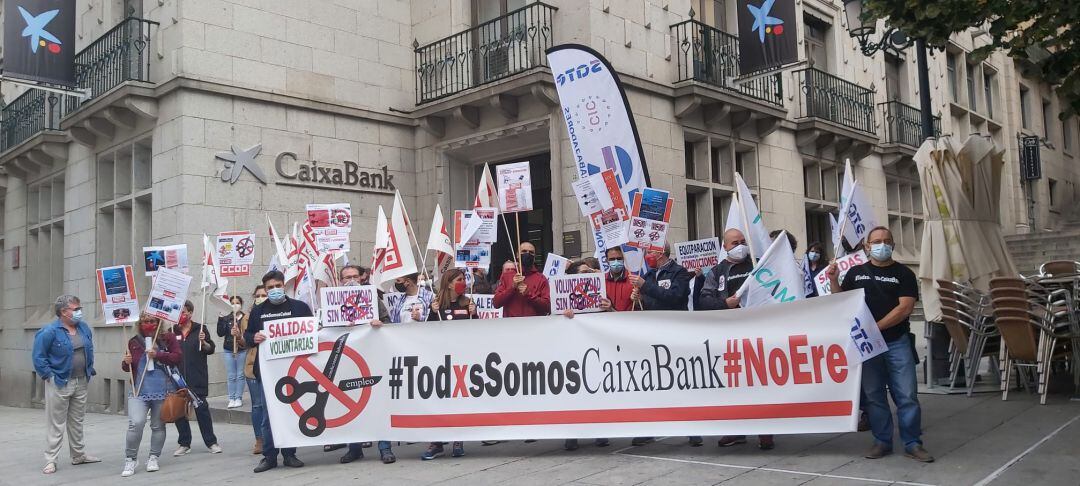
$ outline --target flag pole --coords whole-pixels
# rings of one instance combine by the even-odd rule
[[[130,382],[133,392],[135,391],[135,384],[134,373],[135,363],[129,363],[129,378]],[[128,331],[128,320],[123,323],[124,333],[125,338]],[[131,338],[127,338],[124,342],[125,352],[131,352],[127,345]]]
[[[844,204],[839,208],[841,221],[838,230],[839,237],[834,245],[833,261],[835,261],[839,252],[840,248],[843,244],[844,234],[849,219],[847,216],[847,209],[850,205],[850,201],[854,193],[858,180],[853,180],[851,188],[848,193]]]
[[[202,296],[201,321],[200,325],[205,322],[206,312],[206,305],[208,289],[203,289]],[[203,352],[203,343],[202,339],[198,339],[198,335],[196,336],[199,343],[199,350]]]
[[[144,349],[144,355],[147,360],[147,364],[140,375],[138,386],[134,389],[134,397],[137,398],[141,389],[141,386],[145,378],[145,375],[149,366],[150,358],[148,354],[147,349]],[[157,328],[152,341],[152,345],[156,347],[156,340],[159,335],[161,327],[161,319],[159,319]]]

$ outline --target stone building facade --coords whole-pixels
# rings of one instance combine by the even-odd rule
[[[803,0],[796,6],[802,21],[787,31],[796,36],[809,64],[739,86],[734,0],[557,0],[526,4],[526,0],[77,0],[80,86],[93,90],[86,100],[5,85],[0,141],[3,195],[0,279],[0,404],[27,406],[40,403],[42,390],[28,356],[34,332],[53,318],[50,302],[61,292],[79,295],[96,330],[98,374],[89,397],[95,409],[122,412],[126,377],[119,367],[125,331],[104,326],[96,295],[94,270],[105,265],[140,264],[142,246],[187,243],[196,276],[202,235],[247,228],[258,236],[253,277],[233,279],[231,291],[247,297],[269,259],[266,218],[281,232],[303,219],[305,203],[349,202],[353,209],[352,261],[369,262],[378,205],[390,208],[394,189],[400,191],[422,240],[437,202],[445,210],[470,206],[483,165],[528,160],[532,166],[536,210],[511,223],[541,250],[571,257],[592,253],[592,242],[569,185],[576,175],[544,48],[563,43],[584,43],[606,56],[624,80],[653,185],[671,191],[676,200],[669,240],[710,237],[723,227],[736,170],[751,184],[769,228],[786,228],[804,242],[829,239],[827,212],[836,210],[844,159],[850,159],[881,220],[895,229],[901,261],[917,263],[923,221],[922,196],[912,158],[919,139],[915,60],[912,52],[864,57],[849,38],[840,1]],[[999,53],[977,64],[966,54],[986,40],[968,32],[930,59],[935,115],[941,115],[941,132],[956,137],[984,133],[1008,150],[1000,212],[1005,233],[1052,229],[1067,216],[1078,180],[1076,120],[1058,121],[1059,104],[1050,88],[1025,78],[1023,68]],[[1043,176],[1028,193],[1019,178],[1017,132],[1045,136]],[[223,176],[222,153],[251,156],[237,179]],[[212,391],[224,391],[223,367],[217,359],[211,367]],[[510,253],[505,242],[495,247],[496,262]],[[149,291],[150,279],[138,276],[140,296]]]

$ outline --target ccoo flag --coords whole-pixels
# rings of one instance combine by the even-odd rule
[[[757,307],[770,304],[791,302],[805,298],[805,289],[802,271],[795,259],[785,231],[778,236],[758,262],[736,294],[740,299],[742,308]]]
[[[76,2],[69,0],[7,0],[4,4],[4,17],[3,74],[9,77],[70,87],[76,86],[75,60],[76,48],[75,30],[76,12]]]
[[[798,33],[795,0],[737,0],[739,32],[738,52],[739,56],[739,68],[742,76],[768,70],[773,70],[798,61]]]
[[[624,201],[634,201],[634,195],[649,186],[649,177],[636,126],[618,75],[607,60],[591,48],[575,44],[564,44],[547,49],[548,62],[552,70],[570,142],[578,179],[610,169],[614,172]],[[625,246],[627,267],[636,272],[642,259],[639,251]],[[594,228],[593,235],[599,259],[603,262],[603,252],[607,246],[602,232]]]

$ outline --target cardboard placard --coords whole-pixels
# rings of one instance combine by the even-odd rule
[[[587,274],[561,275],[549,279],[551,314],[560,314],[567,309],[572,309],[576,313],[588,313],[601,311],[601,299],[606,298],[605,276],[601,273],[591,273]]]
[[[373,320],[378,318],[378,299],[377,288],[373,285],[329,287],[320,288],[320,311],[322,315],[322,325],[328,327],[368,324]]]
[[[102,268],[97,270],[97,281],[100,300],[106,324],[119,324],[138,321],[139,306],[132,268],[129,264]]]
[[[251,267],[254,262],[255,254],[255,246],[254,239],[250,231],[232,231],[220,233],[216,238],[216,251],[222,277],[237,277],[250,275]]]
[[[151,290],[148,296],[148,300],[144,311],[148,314],[172,322],[178,322],[182,308],[187,298],[188,292],[192,277],[178,271],[167,268],[159,268],[156,272]]]
[[[518,163],[504,164],[496,167],[496,178],[498,186],[500,209],[503,213],[529,211],[533,209],[531,178],[529,162],[516,162]]]
[[[259,346],[259,354],[264,355],[266,360],[271,360],[289,357],[309,355],[318,352],[319,339],[318,335],[319,331],[318,319],[314,317],[291,317],[264,322],[264,328],[267,338],[265,342]]]
[[[177,245],[144,247],[143,249],[145,276],[153,276],[160,268],[166,268],[178,271],[182,273],[188,273],[189,269],[187,247],[186,243]]]
[[[845,276],[850,269],[856,266],[864,264],[868,261],[864,251],[856,251],[852,253],[835,260],[839,270],[838,281],[842,283]],[[827,295],[831,294],[831,285],[825,271],[820,271],[814,281],[819,296]]]
[[[674,244],[673,253],[678,264],[690,271],[707,269],[718,264],[721,258],[722,247],[717,237],[703,239],[684,242]]]
[[[350,252],[351,210],[349,203],[337,203],[335,204],[306,204],[307,219],[315,235],[315,244],[320,253],[331,252]]]

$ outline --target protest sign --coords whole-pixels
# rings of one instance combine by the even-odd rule
[[[464,245],[457,248],[455,258],[455,267],[460,268],[489,268],[491,263],[491,246],[487,244],[479,245]]]
[[[545,262],[543,273],[545,277],[550,278],[564,274],[569,263],[569,260],[559,255],[552,253],[548,253]]]
[[[858,401],[861,378],[861,349],[876,345],[850,332],[865,306],[862,290],[752,309],[688,312],[666,311],[578,314],[571,323],[551,317],[517,317],[511,326],[497,319],[382,327],[326,328],[319,332],[318,354],[271,361],[260,351],[261,376],[267,391],[289,384],[320,384],[329,395],[318,407],[313,393],[298,398],[267,393],[266,407],[277,447],[298,447],[380,440],[411,441],[557,439],[568,437],[608,437],[838,433],[855,431],[858,420]],[[792,326],[792,316],[798,316],[798,326]]]
[[[395,308],[398,302],[399,302],[405,298],[405,294],[402,292],[384,292],[382,297],[385,309],[389,310]]]
[[[161,268],[166,268],[178,271],[182,273],[189,273],[187,247],[185,243],[178,245],[143,247],[145,274],[147,276],[152,276]]]
[[[628,245],[645,250],[662,250],[665,242],[668,229],[673,199],[667,191],[650,188],[645,188],[642,192],[635,194],[628,238]]]
[[[705,239],[683,242],[674,244],[674,252],[677,263],[685,268],[689,271],[706,269],[716,265],[720,260],[721,246],[718,238],[714,237]]]
[[[518,163],[504,164],[496,167],[496,176],[498,187],[500,210],[505,213],[528,211],[533,210],[531,179],[529,162],[516,162]]]
[[[132,269],[130,265],[115,266],[97,269],[97,282],[100,300],[106,324],[119,324],[127,322],[134,322],[138,320],[139,307]]]
[[[374,319],[378,318],[378,299],[377,290],[374,285],[362,285],[360,286],[326,287],[320,289],[320,309],[322,313],[322,325],[327,327],[356,325],[357,324],[368,324]]]
[[[351,214],[351,209],[349,203],[338,203],[336,204],[306,204],[307,219],[315,235],[315,245],[320,253],[331,252],[350,252]]]
[[[623,201],[614,173],[611,169],[607,169],[602,172],[581,178],[572,184],[581,212],[593,225],[593,229],[603,234],[604,244],[613,247],[627,242],[627,237],[629,213]]]
[[[187,299],[188,292],[192,277],[178,271],[163,267],[157,270],[153,281],[153,285],[149,294],[145,310],[147,314],[172,322],[178,322],[182,307]]]
[[[589,273],[587,274],[561,275],[549,278],[549,283],[551,314],[560,314],[567,309],[571,309],[576,313],[601,312],[601,299],[606,298],[605,281],[604,273]]]
[[[497,222],[498,208],[475,208],[472,210],[482,223],[473,236],[481,244],[485,243],[492,244],[496,242],[498,237],[497,228]]]
[[[861,265],[867,262],[865,253],[861,251],[857,251],[835,260],[839,271],[838,281],[842,283],[844,277],[850,269],[856,266]],[[814,282],[819,296],[831,294],[831,286],[826,271],[823,270],[816,275]]]
[[[474,302],[479,319],[497,319],[503,317],[503,308],[494,306],[494,294],[469,294],[470,297]]]
[[[290,357],[309,355],[318,352],[319,336],[318,318],[314,317],[292,317],[264,322],[264,328],[267,338],[259,347],[260,359],[273,360]]]
[[[250,274],[251,266],[254,262],[255,244],[250,231],[233,231],[220,233],[217,237],[216,246],[217,259],[220,269],[220,277],[231,277],[246,276]]]
[[[497,222],[496,217],[499,211],[495,208],[475,208],[471,210],[456,210],[454,214],[455,246],[490,244],[497,241]]]

